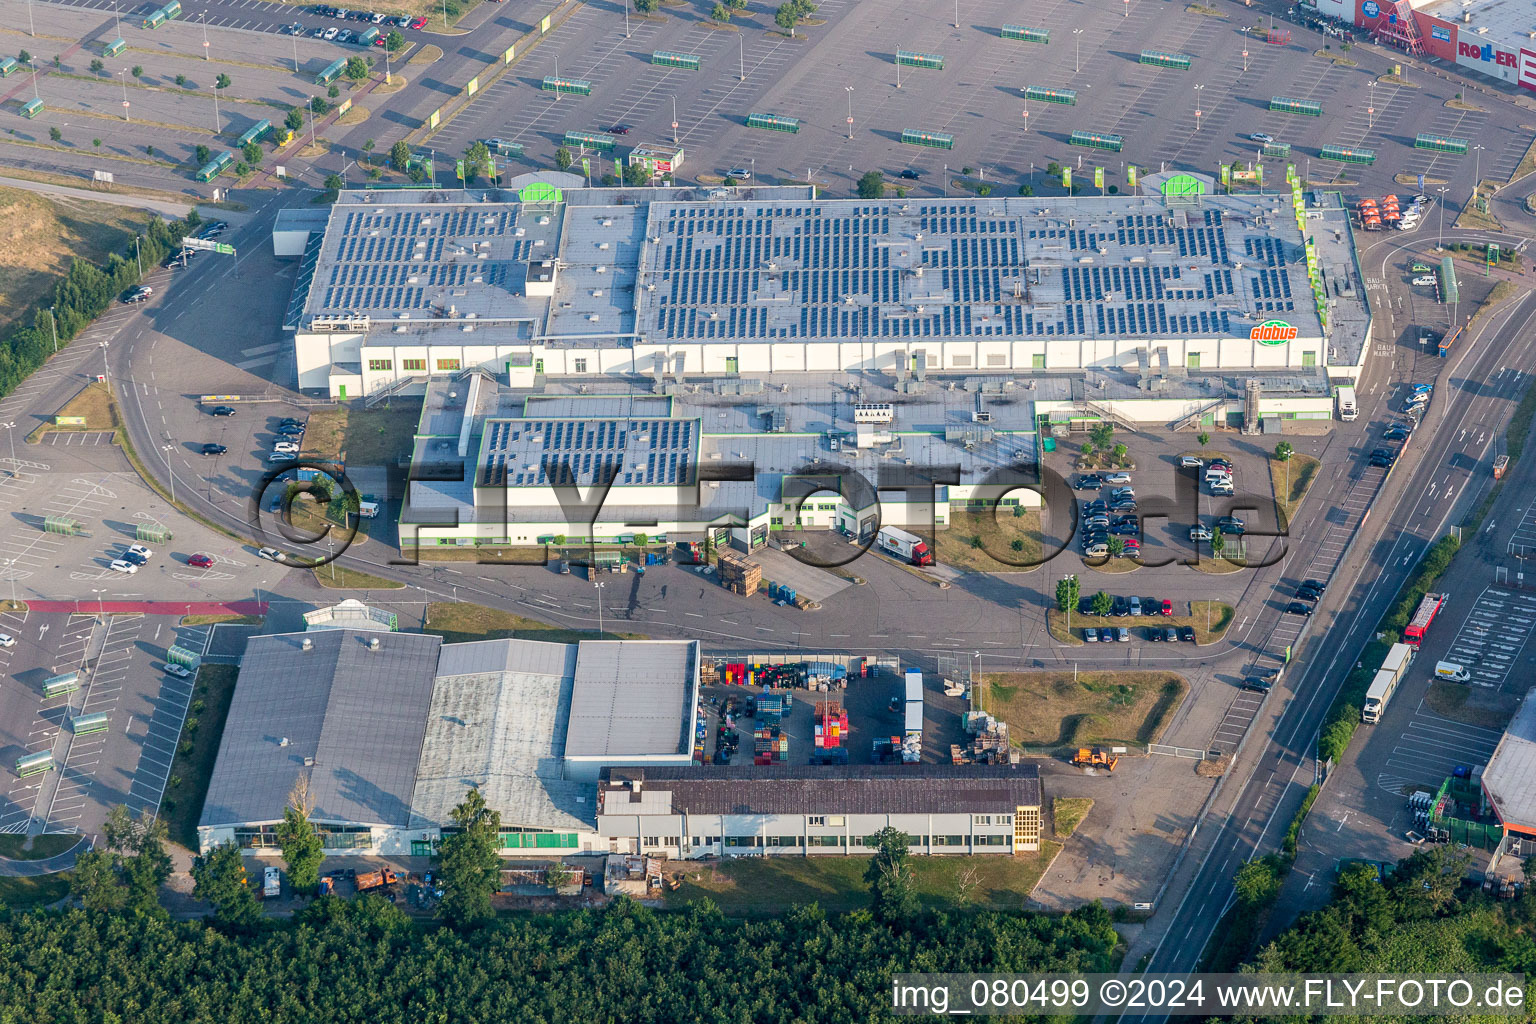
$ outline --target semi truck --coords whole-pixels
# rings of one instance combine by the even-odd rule
[[[279,897],[281,893],[280,874],[279,869],[274,866],[268,866],[264,868],[262,899],[273,899]]]
[[[921,538],[915,535],[894,527],[882,527],[877,536],[877,542],[883,552],[907,561],[916,566],[927,566],[935,564],[933,555]]]
[[[1366,695],[1362,706],[1361,721],[1367,724],[1378,723],[1399,683],[1406,674],[1416,650],[1408,644],[1398,643],[1391,647],[1382,665],[1378,670]]]
[[[1421,601],[1410,622],[1404,630],[1404,642],[1416,649],[1422,644],[1426,632],[1447,600],[1447,594],[1427,593]]]
[[[1338,414],[1341,421],[1352,421],[1358,418],[1358,407],[1356,399],[1355,389],[1351,384],[1337,387],[1336,392]]]

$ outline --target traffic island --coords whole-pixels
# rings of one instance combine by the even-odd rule
[[[38,443],[45,434],[53,431],[76,432],[96,432],[117,431],[122,424],[114,401],[105,383],[98,382],[87,385],[54,414],[53,423],[44,423],[27,435],[26,443]]]
[[[1283,512],[1287,523],[1292,521],[1315,476],[1320,463],[1317,458],[1293,451],[1286,461],[1277,458],[1269,460],[1269,471],[1276,502]]]
[[[1204,646],[1220,640],[1234,619],[1234,609],[1228,604],[1212,601],[1191,602],[1189,615],[1102,616],[1073,612],[1070,616],[1054,608],[1048,609],[1047,618],[1050,635],[1060,643],[1075,647],[1082,644],[1081,635],[1084,629],[1091,628],[1102,630],[1123,627],[1133,630],[1133,639],[1139,642],[1146,640],[1145,635],[1135,631],[1143,627],[1180,629],[1187,627],[1194,629],[1196,646]]]

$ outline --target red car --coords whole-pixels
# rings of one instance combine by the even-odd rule
[[[419,30],[425,27],[427,20],[425,17],[418,16],[410,21],[409,28],[413,30]]]
[[[1125,538],[1124,543],[1124,550],[1128,553],[1139,552],[1140,548],[1140,544],[1138,540],[1134,538]]]
[[[188,557],[186,562],[189,566],[203,568],[209,568],[214,564],[212,558],[205,554],[193,554]]]
[[[373,45],[380,47],[384,47],[386,44],[386,37],[380,36],[374,40]]]
[[[1173,606],[1171,600],[1165,598],[1162,602],[1162,607],[1161,614],[1165,616],[1173,616]]]

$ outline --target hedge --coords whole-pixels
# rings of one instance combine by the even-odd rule
[[[1293,861],[1296,855],[1300,829],[1320,792],[1320,785],[1315,784],[1310,787],[1304,800],[1290,824],[1283,840],[1282,849],[1286,857]]]
[[[10,393],[54,353],[54,337],[48,309],[53,309],[59,346],[64,347],[127,290],[140,282],[139,261],[152,270],[181,240],[196,221],[169,223],[154,217],[143,235],[138,236],[138,253],[130,243],[121,254],[112,253],[101,267],[76,258],[65,275],[55,285],[50,301],[39,301],[33,308],[30,324],[17,323],[0,342],[0,398]]]

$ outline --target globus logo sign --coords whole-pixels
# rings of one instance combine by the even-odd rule
[[[1252,328],[1250,332],[1250,340],[1258,341],[1264,344],[1278,344],[1296,339],[1298,335],[1298,329],[1284,321],[1272,320]]]

